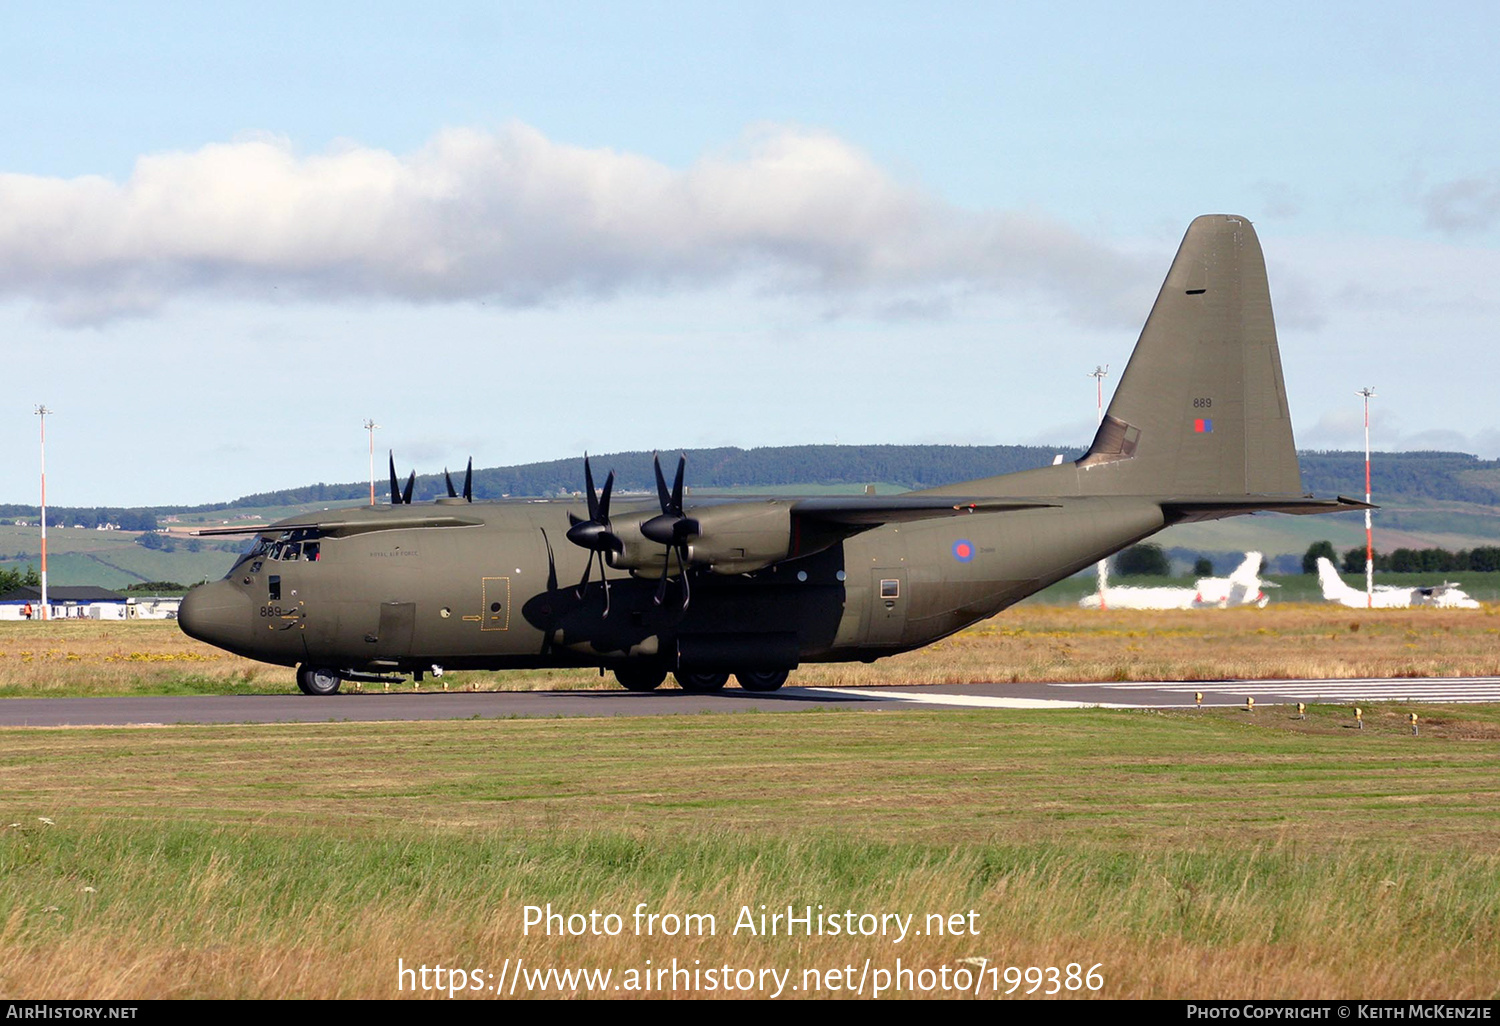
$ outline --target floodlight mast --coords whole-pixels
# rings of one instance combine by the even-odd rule
[[[1367,608],[1373,608],[1373,553],[1372,530],[1370,502],[1371,504],[1371,466],[1369,424],[1369,400],[1377,395],[1372,387],[1367,386],[1355,393],[1363,397],[1364,411],[1365,469],[1366,492],[1365,497],[1366,508],[1364,513],[1367,547],[1365,570],[1366,578]]]
[[[1108,365],[1096,365],[1095,370],[1088,375],[1096,379],[1096,408],[1097,412],[1096,429],[1102,425],[1103,412],[1102,399],[1102,382],[1108,373]],[[1107,558],[1097,564],[1098,591],[1101,611],[1106,610],[1105,593],[1105,586],[1107,570]]]
[[[369,468],[370,506],[376,505],[373,465],[373,432],[381,426],[368,418],[364,423],[364,427],[369,433]]]
[[[33,410],[40,419],[41,521],[41,568],[40,573],[41,595],[40,605],[42,621],[50,620],[48,592],[46,488],[45,457],[45,417],[53,412],[43,404],[37,404]]]

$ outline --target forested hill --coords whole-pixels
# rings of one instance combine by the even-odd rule
[[[1048,465],[1060,451],[1070,460],[1080,455],[1080,447],[912,445],[906,446],[809,445],[750,449],[726,448],[687,450],[687,484],[697,490],[796,485],[848,486],[876,483],[915,490]],[[1374,453],[1373,486],[1376,502],[1447,500],[1500,506],[1500,463],[1452,452]],[[548,462],[475,470],[475,498],[511,496],[551,496],[580,492],[583,486],[582,457],[578,456]],[[1362,452],[1304,452],[1300,454],[1304,490],[1321,495],[1361,496],[1365,490]],[[355,500],[368,496],[367,480],[252,494],[227,503],[208,504],[190,509],[151,507],[138,512],[156,514]],[[592,459],[599,485],[608,471],[615,470],[617,491],[654,491],[650,452],[595,454]],[[414,494],[418,501],[446,493],[441,474],[420,476]],[[39,512],[35,506],[0,505],[0,517],[34,517]],[[54,522],[85,522],[94,511],[58,509]],[[112,510],[105,519],[117,523],[129,518],[130,511]],[[670,476],[677,452],[663,452],[664,469]],[[384,500],[388,487],[383,479],[377,482],[378,495]],[[454,480],[461,483],[461,467]]]
[[[917,445],[901,446],[809,445],[750,449],[726,448],[687,450],[687,484],[698,490],[802,484],[834,485],[890,484],[909,489],[931,487],[1048,465],[1060,451],[1070,460],[1081,455],[1082,447]],[[1382,500],[1405,499],[1464,501],[1491,505],[1500,504],[1500,461],[1482,461],[1469,454],[1442,452],[1374,453],[1372,468],[1374,494]],[[549,462],[475,470],[475,497],[568,495],[583,489],[582,457],[578,456]],[[1305,452],[1300,454],[1304,489],[1324,496],[1364,494],[1364,455],[1358,452]],[[597,485],[612,468],[619,491],[650,491],[655,489],[650,452],[593,455]],[[361,498],[368,495],[367,481],[245,496],[231,506],[262,506]],[[446,493],[442,474],[419,476],[414,495],[424,499]],[[662,452],[665,473],[673,474],[676,451]],[[388,488],[377,481],[382,496]]]
[[[1059,451],[1074,459],[1082,453],[1080,448],[1024,446],[853,446],[812,445],[750,449],[728,448],[685,450],[687,486],[699,490],[808,484],[832,486],[880,483],[915,489],[1049,465]],[[583,489],[583,461],[581,455],[564,459],[504,468],[475,469],[474,497],[552,496],[576,493]],[[618,491],[655,491],[650,451],[591,455],[597,486],[611,469],[615,471]],[[341,485],[326,485],[246,496],[232,506],[264,506],[367,497],[368,482]],[[414,494],[419,500],[447,493],[442,474],[419,475]],[[670,477],[675,471],[676,450],[662,452],[664,472]],[[377,481],[378,493],[385,495],[389,486]],[[454,474],[455,485],[461,485],[462,468]]]
[[[1431,451],[1390,453],[1373,453],[1371,460],[1372,492],[1377,503],[1389,503],[1393,500],[1436,500],[1468,502],[1486,505],[1500,505],[1500,460],[1481,460],[1471,454]],[[1310,451],[1299,454],[1304,489],[1316,494],[1362,496],[1364,492],[1364,456],[1362,452]]]

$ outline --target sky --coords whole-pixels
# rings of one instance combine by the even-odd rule
[[[363,480],[373,417],[377,452],[425,472],[627,450],[832,443],[1086,444],[1095,419],[1093,368],[1107,364],[1106,402],[1189,220],[1201,213],[1237,213],[1253,220],[1266,254],[1298,447],[1358,449],[1363,445],[1360,387],[1373,386],[1371,441],[1377,449],[1453,449],[1500,458],[1497,334],[1500,310],[1499,6],[1488,3],[586,3],[6,3],[0,8],[0,502],[37,502],[39,403],[45,406],[50,505],[190,505],[312,483]]]

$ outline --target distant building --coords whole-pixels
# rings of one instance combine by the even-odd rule
[[[128,619],[131,601],[122,595],[96,586],[49,586],[48,591],[48,619]],[[32,586],[24,586],[0,595],[0,620],[25,620],[25,610],[28,605],[32,608],[32,619],[41,619],[41,588]]]
[[[132,619],[176,619],[182,600],[181,596],[147,596],[129,597],[95,586],[61,586],[48,588],[49,619],[127,620]],[[0,621],[24,620],[26,606],[31,606],[33,620],[41,620],[41,591],[39,587],[23,587],[0,595]]]

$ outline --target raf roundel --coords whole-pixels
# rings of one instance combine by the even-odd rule
[[[974,548],[971,542],[966,539],[960,539],[954,542],[952,549],[952,553],[955,559],[962,563],[968,563],[972,561],[974,557]]]

